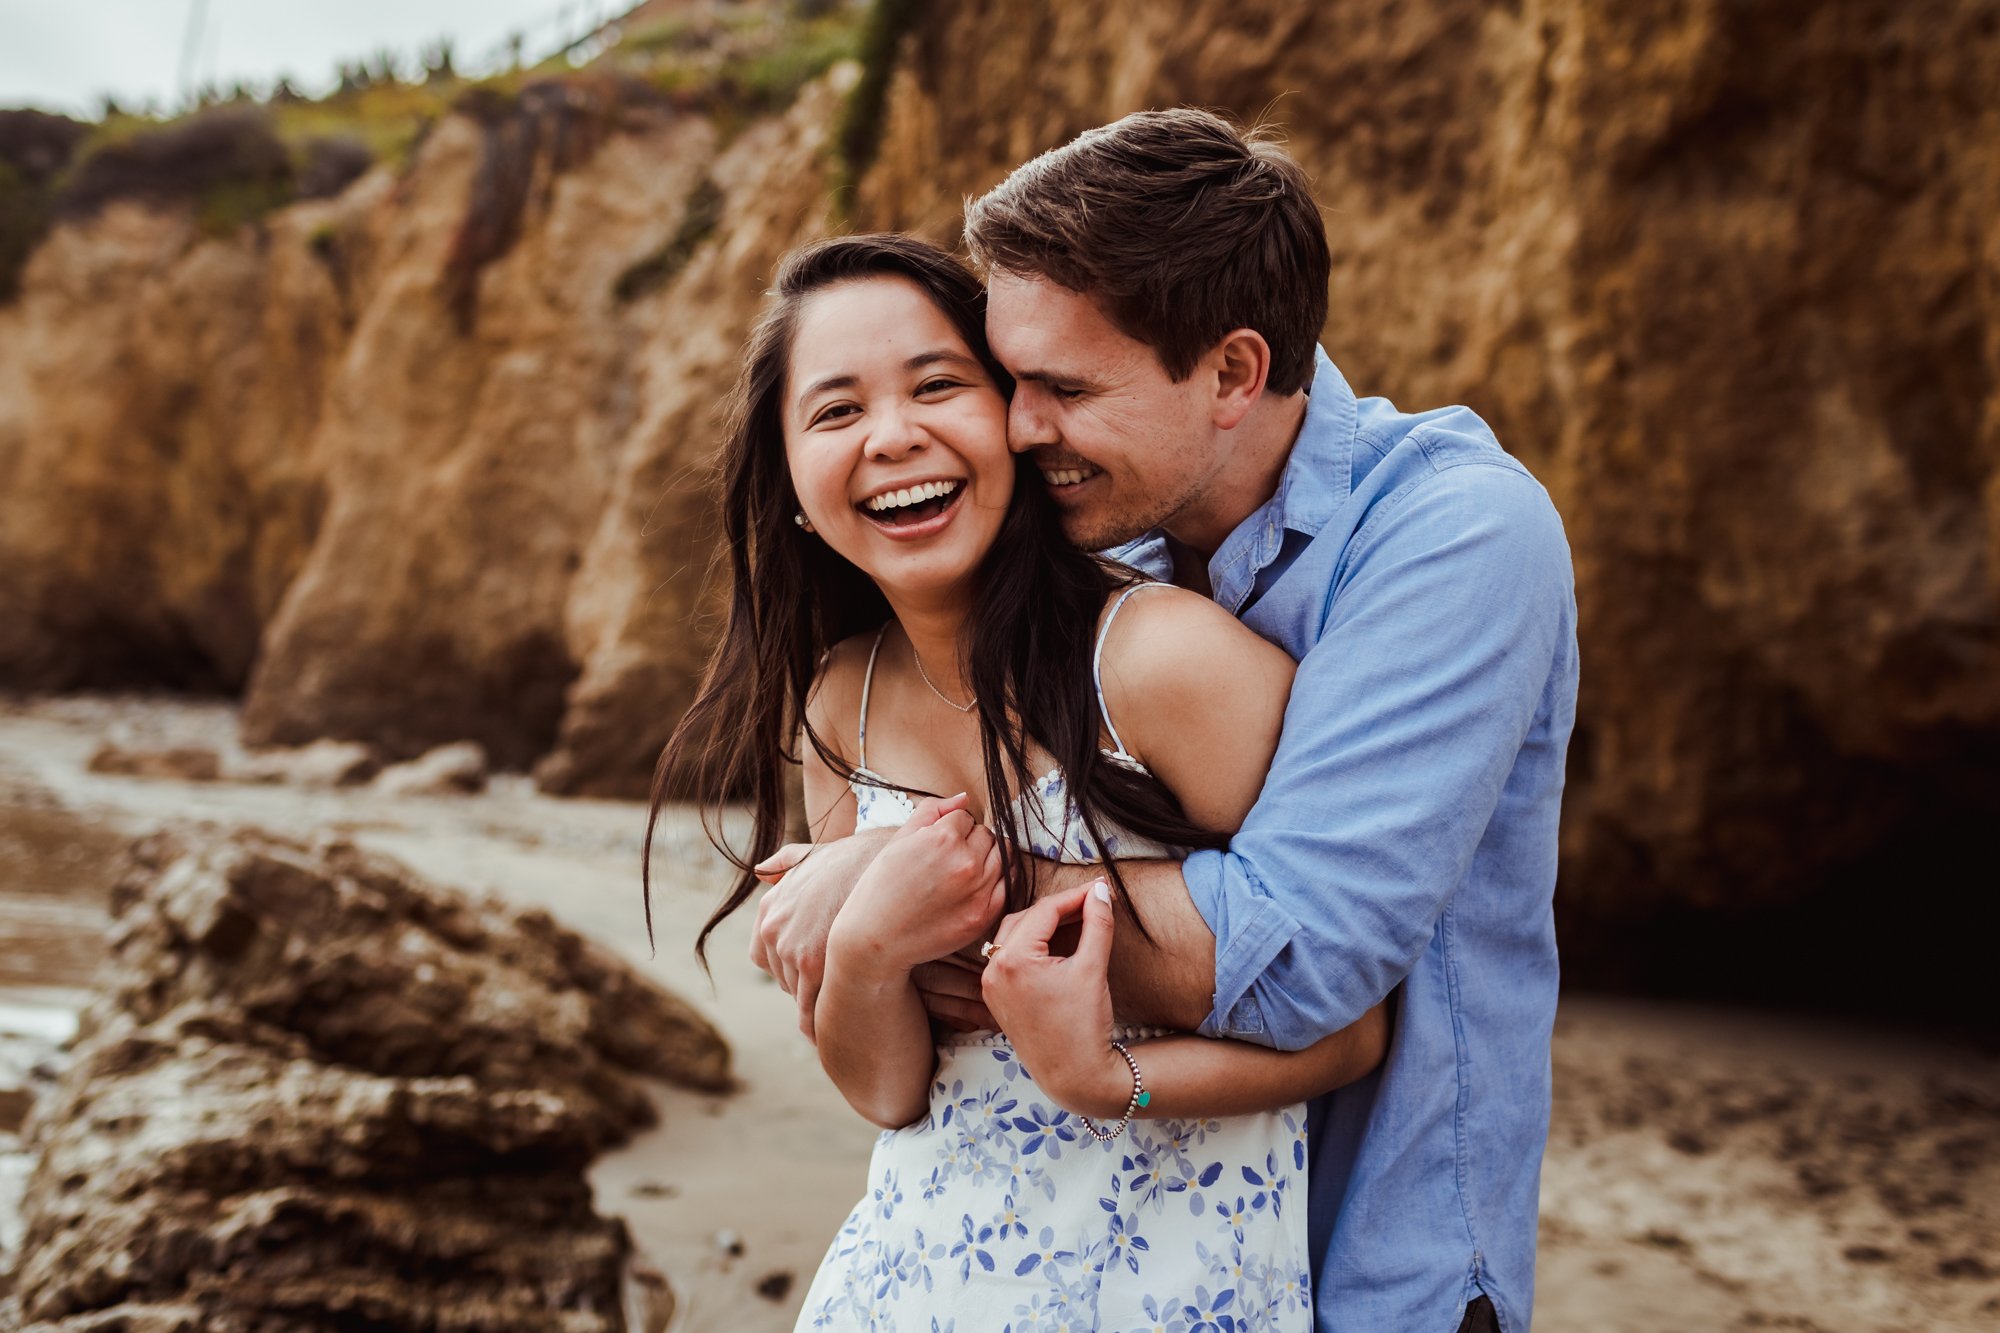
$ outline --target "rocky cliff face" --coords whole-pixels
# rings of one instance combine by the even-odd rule
[[[1863,948],[1927,994],[1954,987],[1935,915],[1883,912],[1885,888],[1908,886],[1930,904],[1950,903],[2000,801],[2000,258],[1993,240],[2000,172],[2000,5],[1839,4],[1801,12],[1731,5],[1191,3],[955,9],[923,23],[896,75],[883,151],[857,211],[871,225],[905,220],[949,236],[961,197],[988,186],[1024,155],[1132,108],[1185,100],[1278,120],[1317,179],[1335,255],[1328,348],[1358,389],[1414,406],[1472,403],[1549,486],[1566,519],[1577,564],[1585,675],[1567,805],[1562,905],[1571,976],[1791,991],[1824,948]],[[1692,956],[1725,975],[1679,976]]]
[[[443,120],[405,174],[377,171],[332,201],[296,205],[233,237],[207,237],[185,213],[115,205],[85,224],[58,227],[28,266],[23,297],[0,314],[0,461],[7,523],[0,537],[0,676],[28,688],[148,682],[245,691],[247,734],[277,744],[328,735],[371,739],[404,756],[461,736],[481,741],[500,763],[522,768],[552,751],[551,784],[576,789],[633,784],[691,689],[706,645],[687,629],[709,552],[699,481],[714,407],[734,372],[730,360],[775,258],[825,211],[825,137],[846,84],[839,74],[809,90],[787,116],[761,121],[726,142],[715,120],[603,84],[550,85]],[[607,687],[647,698],[652,717],[639,744],[593,710]]]
[[[2000,204],[2000,5],[1845,3],[1796,14],[1711,1],[1609,8],[1551,0],[1508,5],[1113,0],[1109,5],[919,6],[892,62],[874,158],[847,203],[853,223],[954,236],[960,201],[1030,154],[1135,107],[1190,101],[1278,121],[1318,181],[1336,257],[1328,347],[1358,388],[1413,406],[1468,401],[1546,481],[1566,517],[1577,562],[1586,678],[1572,772],[1563,888],[1572,972],[1633,978],[1686,942],[1740,941],[1744,981],[1799,922],[1882,921],[1881,888],[1914,882],[1942,902],[2000,799],[2000,327],[1992,221]],[[689,689],[704,646],[701,576],[711,543],[697,481],[736,349],[776,255],[827,226],[830,126],[850,69],[730,138],[705,118],[606,101],[449,117],[400,179],[385,172],[231,239],[202,239],[175,216],[118,208],[46,241],[0,320],[0,677],[34,687],[138,679],[247,689],[250,728],[266,740],[361,735],[404,753],[467,736],[561,791],[634,792]],[[1935,929],[1867,943],[1936,957]],[[494,199],[517,201],[515,231],[479,231]]]

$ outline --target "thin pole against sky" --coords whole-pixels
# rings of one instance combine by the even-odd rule
[[[205,19],[206,0],[191,0],[188,23],[184,39],[180,70],[179,84],[183,104],[191,104],[194,100],[194,80],[196,76],[196,66],[200,56]]]

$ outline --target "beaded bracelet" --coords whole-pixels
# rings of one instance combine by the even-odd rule
[[[1083,1126],[1098,1142],[1109,1142],[1124,1132],[1135,1110],[1148,1105],[1150,1101],[1150,1093],[1144,1089],[1143,1078],[1136,1060],[1122,1042],[1114,1040],[1109,1045],[1123,1057],[1133,1076],[1133,1090],[1123,1115],[1109,1130],[1101,1129],[1088,1115],[1080,1115]]]

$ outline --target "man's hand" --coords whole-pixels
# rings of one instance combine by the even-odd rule
[[[757,876],[771,885],[761,900],[749,950],[752,963],[775,978],[783,990],[798,1002],[800,1031],[810,1040],[814,1037],[813,1013],[824,975],[827,941],[835,915],[895,830],[871,829],[826,844],[790,844],[755,868]]]
[[[953,954],[915,968],[911,974],[927,1010],[932,1016],[961,1031],[996,1031],[1000,1025],[985,1004],[982,993],[982,965],[959,954]]]

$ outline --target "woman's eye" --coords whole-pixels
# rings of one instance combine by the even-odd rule
[[[919,395],[934,393],[960,386],[958,381],[946,378],[934,378],[920,385],[917,391]]]
[[[834,404],[824,409],[814,417],[809,424],[814,426],[843,418],[859,411],[858,407],[852,404]]]

